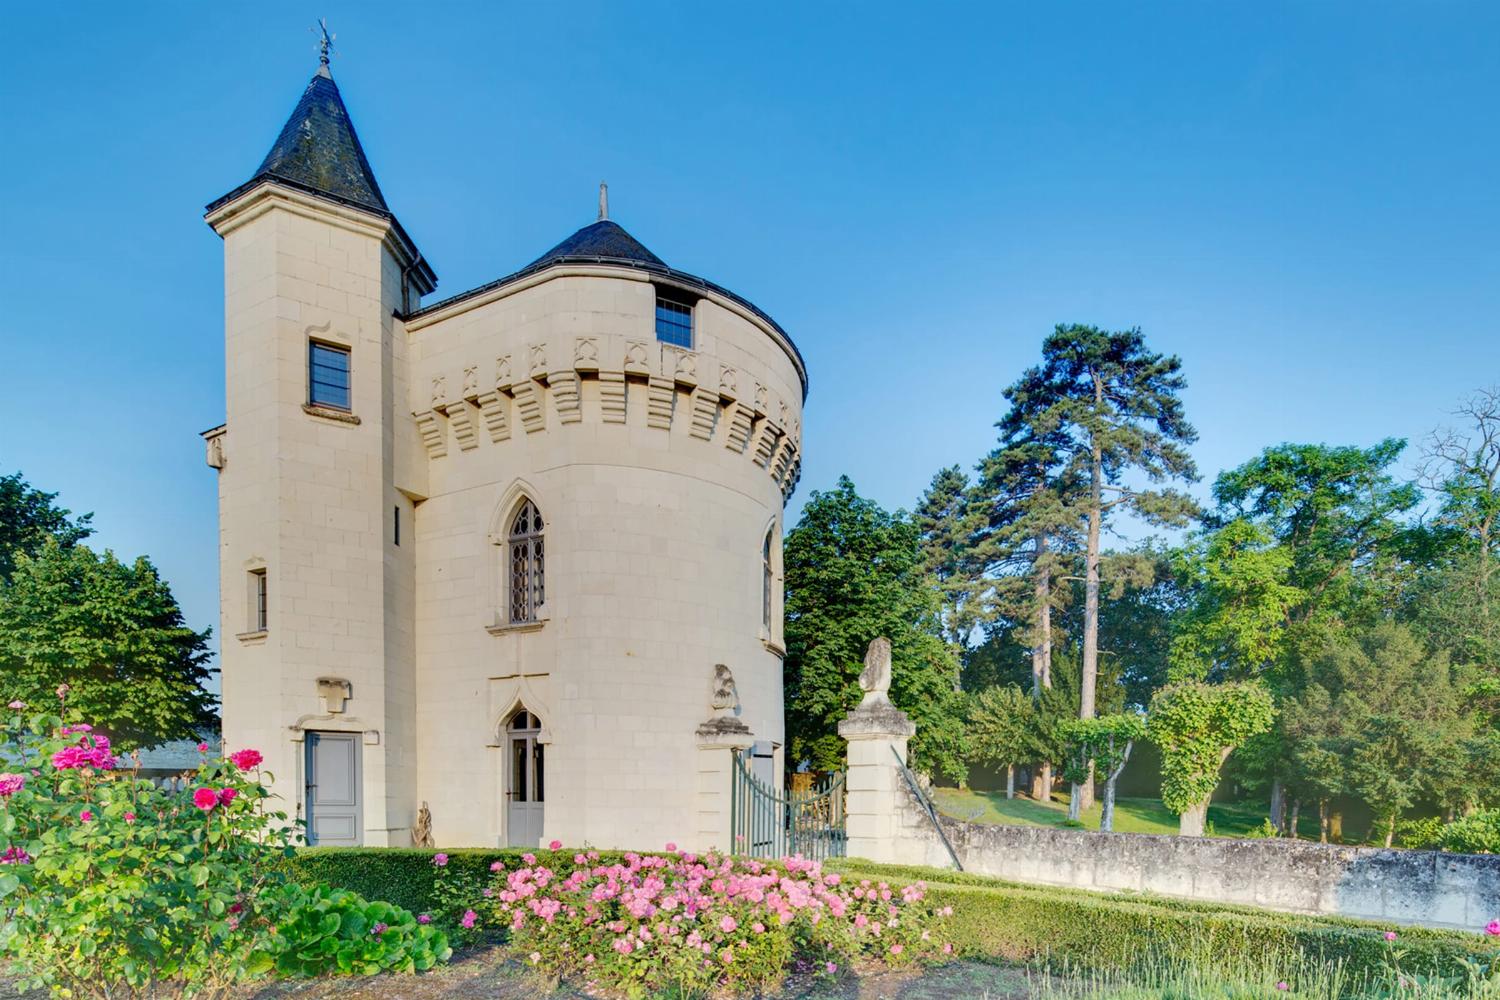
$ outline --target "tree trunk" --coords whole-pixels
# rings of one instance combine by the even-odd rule
[[[1180,815],[1179,828],[1179,835],[1200,837],[1204,835],[1207,810],[1212,796],[1207,796],[1200,802],[1191,807]]]
[[[1052,768],[1050,763],[1042,763],[1033,771],[1032,786],[1032,798],[1040,802],[1050,802],[1052,786]]]
[[[1326,799],[1319,799],[1319,819],[1320,843],[1326,844],[1329,843],[1330,833],[1330,816],[1328,807],[1328,803]]]
[[[1100,586],[1100,538],[1102,522],[1102,450],[1096,435],[1093,439],[1090,500],[1088,516],[1085,583],[1085,614],[1081,673],[1079,718],[1084,719],[1094,718],[1098,667],[1098,642]],[[1093,802],[1092,765],[1090,761],[1089,772],[1090,780],[1084,783],[1084,809]],[[1102,387],[1096,379],[1096,398],[1102,394]]]
[[[1100,828],[1101,832],[1111,832],[1114,812],[1116,782],[1128,762],[1133,746],[1133,740],[1126,743],[1119,764],[1112,772],[1108,774],[1104,789]]]
[[[1014,799],[1015,791],[1015,765],[1007,765],[1007,778],[1006,797],[1008,801]]]
[[[1342,843],[1343,839],[1342,828],[1342,812],[1334,811],[1330,813],[1329,828],[1329,838],[1332,843]]]
[[[1399,813],[1393,812],[1389,819],[1383,845],[1387,848],[1392,848]]]
[[[1081,792],[1082,786],[1078,783],[1072,783],[1071,786],[1068,813],[1068,820],[1077,822],[1081,820],[1082,802],[1082,796]]]
[[[1285,836],[1287,832],[1286,827],[1286,810],[1285,791],[1282,781],[1278,778],[1273,781],[1270,794],[1269,818],[1272,826],[1278,834]]]
[[[1298,827],[1300,808],[1300,799],[1294,799],[1292,805],[1288,829],[1285,835],[1293,839],[1298,839]]]

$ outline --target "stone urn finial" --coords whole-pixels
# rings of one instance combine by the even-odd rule
[[[859,683],[865,693],[860,707],[869,707],[891,704],[888,694],[891,681],[891,645],[889,640],[882,636],[874,639],[870,642],[864,660],[864,668],[859,676]]]

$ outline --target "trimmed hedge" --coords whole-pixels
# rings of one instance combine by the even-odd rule
[[[920,880],[928,882],[930,904],[955,909],[948,931],[965,957],[1019,963],[1036,962],[1090,969],[1133,969],[1166,955],[1223,970],[1253,962],[1341,962],[1350,975],[1360,978],[1383,968],[1392,946],[1383,939],[1384,930],[1398,931],[1403,967],[1411,971],[1458,975],[1463,958],[1495,954],[1495,947],[1477,934],[1409,927],[1334,917],[1303,916],[1245,907],[1127,894],[1098,894],[1082,890],[1032,886],[944,870],[840,860],[826,866],[846,877],[879,879],[898,884]],[[280,862],[295,880],[346,888],[420,912],[434,909],[433,888],[437,873],[431,850],[384,848],[310,848]],[[484,882],[494,860],[515,868],[525,849],[449,849],[448,868],[451,874]],[[530,852],[562,872],[571,870],[576,850]],[[600,852],[605,864],[618,860],[624,852]]]

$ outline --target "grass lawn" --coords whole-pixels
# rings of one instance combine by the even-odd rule
[[[935,803],[941,812],[956,819],[980,823],[1062,827],[1067,817],[1066,795],[1055,794],[1052,801],[1046,803],[1019,796],[1008,801],[1003,791],[985,792],[938,787],[931,790]],[[1122,798],[1116,801],[1115,832],[1173,834],[1178,831],[1178,818],[1157,799]],[[1207,820],[1212,836],[1243,837],[1260,828],[1267,817],[1265,807],[1258,803],[1228,803],[1210,805]],[[1318,834],[1316,816],[1299,816],[1299,834],[1316,840]],[[1097,803],[1082,815],[1085,829],[1099,829],[1101,806]]]

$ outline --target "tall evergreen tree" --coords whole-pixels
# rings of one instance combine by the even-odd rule
[[[1125,510],[1151,525],[1184,526],[1198,510],[1191,498],[1165,484],[1197,479],[1196,467],[1186,449],[1197,437],[1183,412],[1180,394],[1185,385],[1179,358],[1150,351],[1139,329],[1108,331],[1085,325],[1059,325],[1043,344],[1043,363],[1022,377],[1030,410],[1045,417],[1061,440],[1059,453],[1070,473],[1087,481],[1079,508],[1084,522],[1084,621],[1081,659],[1080,718],[1093,718],[1096,713],[1102,549],[1102,535],[1112,517]],[[1085,807],[1092,799],[1092,786],[1084,789]]]
[[[972,555],[976,521],[968,478],[958,465],[939,470],[920,499],[911,518],[920,536],[923,571],[937,584],[943,604],[941,616],[946,640],[964,652],[970,647],[978,621],[975,604],[976,584]]]

